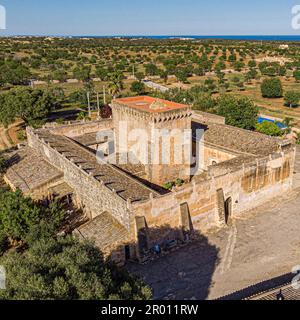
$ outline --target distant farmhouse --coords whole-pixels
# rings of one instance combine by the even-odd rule
[[[13,190],[20,189],[24,194],[36,199],[51,197],[66,197],[84,212],[88,221],[73,231],[82,238],[94,240],[104,253],[118,263],[124,263],[128,258],[143,261],[149,257],[152,248],[184,243],[213,227],[221,227],[231,223],[233,218],[291,189],[295,155],[295,147],[290,141],[271,137],[225,125],[224,118],[191,110],[190,106],[175,103],[155,98],[143,96],[139,97],[116,99],[111,104],[113,115],[112,119],[63,125],[47,125],[40,129],[27,128],[28,144],[17,152],[12,165],[6,174],[5,181]],[[177,164],[172,158],[171,164],[145,163],[139,153],[134,151],[134,144],[128,146],[136,163],[110,163],[96,156],[96,150],[101,150],[103,155],[108,155],[109,143],[106,132],[113,131],[113,138],[119,152],[116,158],[123,157],[126,152],[119,145],[125,134],[120,128],[119,123],[126,123],[127,129],[143,128],[151,137],[151,131],[165,129],[192,130],[191,142],[194,159],[199,158],[196,131],[204,132],[202,143],[201,166],[195,171],[195,162],[187,160]],[[166,182],[181,181],[167,190],[162,187]],[[164,145],[160,142],[155,144],[157,153],[161,156]],[[143,143],[149,146],[153,143],[152,138],[145,138]],[[176,141],[176,134],[171,140]]]
[[[263,58],[260,58],[256,59],[256,62],[259,63],[263,62],[274,63],[278,63],[282,66],[288,63],[293,61],[289,58],[281,57],[267,56]]]
[[[289,49],[289,45],[287,44],[281,44],[279,47],[279,49],[284,50]]]

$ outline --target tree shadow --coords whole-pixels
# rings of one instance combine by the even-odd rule
[[[146,226],[138,232],[137,241],[120,245],[109,257],[114,260],[123,258],[126,262],[125,266],[129,272],[139,277],[152,288],[154,300],[204,300],[208,298],[211,286],[213,285],[213,275],[220,261],[219,254],[219,249],[214,245],[210,244],[207,237],[198,231],[195,231],[191,228],[187,231],[181,228],[172,228],[167,225],[160,227],[150,227]]]

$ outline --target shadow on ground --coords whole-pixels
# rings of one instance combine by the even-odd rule
[[[153,298],[157,300],[167,299],[172,300],[180,300],[187,299],[204,300],[208,298],[210,288],[213,283],[213,274],[220,261],[219,254],[219,249],[215,246],[210,244],[207,237],[197,232],[193,231],[189,236],[194,241],[187,243],[181,242],[177,239],[182,239],[182,230],[177,230],[165,228],[151,229],[147,230],[149,235],[158,236],[165,241],[176,239],[182,245],[176,251],[167,253],[167,254],[145,264],[127,263],[126,267],[131,272],[142,278],[153,290]],[[149,236],[151,245],[156,243],[152,240],[151,242],[151,236]]]

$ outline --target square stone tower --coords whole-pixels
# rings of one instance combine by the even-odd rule
[[[123,154],[127,153],[131,154],[143,164],[145,168],[147,179],[152,183],[159,185],[175,181],[178,179],[189,180],[190,176],[190,167],[191,161],[190,156],[191,138],[191,120],[192,114],[191,107],[187,105],[172,102],[147,96],[114,99],[111,105],[112,109],[117,152]]]

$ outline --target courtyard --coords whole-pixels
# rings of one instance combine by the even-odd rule
[[[294,189],[290,192],[236,218],[233,222],[232,226],[203,235],[201,241],[193,243],[177,251],[145,265],[129,264],[128,269],[132,272],[142,277],[153,289],[155,299],[215,299],[225,296],[253,285],[291,272],[293,267],[300,265],[300,148],[297,147],[296,165],[294,176]]]

